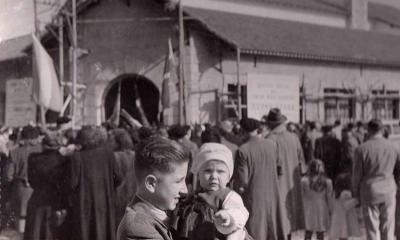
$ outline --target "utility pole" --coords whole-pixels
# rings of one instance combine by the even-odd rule
[[[64,46],[63,23],[63,18],[61,15],[58,19],[59,40],[59,77],[61,89],[61,95],[64,100]]]
[[[185,107],[186,109],[185,102],[185,96],[184,91],[185,93],[184,76],[184,36],[183,15],[183,11],[182,0],[179,0],[178,9],[179,31],[179,123],[182,124],[186,124],[185,113],[186,115]]]
[[[72,0],[72,107],[72,129],[75,129],[76,123],[77,101],[76,97],[77,91],[77,25],[76,4],[76,0]]]

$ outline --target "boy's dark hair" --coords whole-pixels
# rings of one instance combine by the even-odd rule
[[[137,145],[136,150],[136,156],[134,164],[136,177],[138,181],[143,180],[147,174],[152,173],[156,171],[163,173],[168,173],[172,171],[172,163],[183,163],[189,161],[189,156],[187,152],[180,144],[172,140],[163,137],[157,136],[151,136],[143,141]]]

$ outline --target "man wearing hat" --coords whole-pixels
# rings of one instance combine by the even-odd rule
[[[282,205],[280,205],[277,161],[277,151],[275,143],[270,140],[262,138],[260,134],[260,121],[253,119],[247,118],[240,121],[241,128],[245,131],[248,136],[248,140],[240,146],[237,152],[235,162],[235,171],[233,179],[234,190],[238,192],[242,197],[246,208],[250,211],[250,216],[246,226],[249,233],[254,239],[284,239],[285,234],[283,230],[281,221]]]
[[[279,182],[282,199],[281,203],[283,206],[283,228],[285,233],[288,237],[289,240],[291,237],[290,233],[300,229],[304,229],[304,212],[302,208],[300,182],[302,170],[305,171],[305,165],[303,151],[297,135],[288,131],[285,125],[287,118],[281,112],[279,108],[272,108],[267,115],[263,117],[266,124],[270,130],[267,139],[271,140],[277,145],[278,163],[278,168]]]
[[[368,124],[368,131],[369,139],[355,150],[354,159],[352,181],[352,188],[354,197],[360,200],[366,229],[367,240],[383,239],[390,240],[395,239],[394,233],[395,227],[396,191],[397,188],[394,173],[395,168],[400,162],[400,155],[398,150],[388,140],[383,137],[383,126],[381,121],[377,119],[373,119]]]

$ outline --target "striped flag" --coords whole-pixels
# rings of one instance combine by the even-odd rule
[[[36,66],[36,78],[33,85],[33,97],[35,102],[40,105],[47,109],[50,109],[57,112],[60,112],[63,106],[63,102],[60,87],[54,66],[53,61],[34,34],[32,34],[33,42],[34,57]]]
[[[172,47],[171,41],[169,38],[168,43],[168,52],[165,63],[163,79],[161,93],[161,99],[162,111],[171,107],[170,86],[170,81],[175,82],[177,78],[175,61],[174,60],[174,55]]]

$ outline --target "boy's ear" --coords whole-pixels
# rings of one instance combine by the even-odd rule
[[[145,186],[146,188],[149,192],[154,193],[156,188],[157,182],[157,177],[154,175],[150,174],[145,177],[145,182],[144,180]]]

